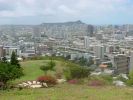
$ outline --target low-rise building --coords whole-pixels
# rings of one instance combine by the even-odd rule
[[[11,57],[12,53],[13,52],[14,52],[19,56],[20,55],[20,51],[18,47],[14,46],[4,46],[3,48],[4,52],[4,56],[9,57]]]

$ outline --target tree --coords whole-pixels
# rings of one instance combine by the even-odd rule
[[[45,65],[44,65],[39,68],[43,71],[44,71],[45,75],[47,75],[47,71],[49,70],[49,66]]]
[[[65,70],[64,68],[64,76],[65,76],[67,80],[74,79],[78,79],[88,77],[90,74],[90,69],[87,67],[83,67],[82,65],[82,67],[76,64],[70,63],[68,64],[67,65]]]
[[[107,64],[109,68],[112,68],[113,67],[112,63],[109,63]]]
[[[19,67],[20,67],[19,61],[17,60],[17,56],[15,52],[13,50],[11,57],[11,65],[15,65]]]
[[[87,59],[83,57],[82,56],[79,60],[79,64],[82,66],[85,66],[87,63]]]
[[[54,69],[56,65],[54,61],[52,60],[46,64],[49,66],[49,70],[54,71],[56,69]]]
[[[0,62],[0,83],[4,83],[2,84],[4,85],[0,86],[1,88],[6,87],[8,86],[6,86],[8,81],[13,80],[17,78],[20,78],[23,74],[23,72],[21,68],[17,68],[19,67],[16,65],[12,65],[9,63]]]
[[[87,64],[88,67],[94,64],[94,59],[93,61],[92,57],[90,57],[89,62]]]
[[[46,65],[41,66],[40,69],[44,71],[45,75],[47,74],[47,70],[48,72],[49,70],[52,71],[56,70],[54,69],[56,65],[56,64],[51,58],[51,62],[50,60]]]
[[[4,57],[2,58],[2,62],[7,63],[7,59],[8,58]]]

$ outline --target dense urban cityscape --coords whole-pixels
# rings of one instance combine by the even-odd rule
[[[0,57],[6,57],[9,61],[13,50],[17,53],[18,57],[19,58],[26,57],[43,56],[47,55],[48,56],[56,55],[57,56],[69,57],[69,60],[74,60],[78,58],[86,58],[89,63],[89,59],[93,59],[95,67],[97,69],[102,64],[111,64],[112,67],[108,68],[107,73],[113,73],[115,72],[120,74],[121,73],[128,73],[133,69],[132,65],[133,65],[132,59],[133,61],[133,34],[132,36],[133,30],[133,25],[89,25],[84,23],[79,20],[79,21],[72,22],[56,23],[43,23],[39,25],[1,25],[0,28]]]
[[[133,100],[133,12],[133,0],[0,0],[0,100],[113,100]]]

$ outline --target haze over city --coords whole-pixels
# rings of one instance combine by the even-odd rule
[[[0,100],[113,100],[133,100],[133,11],[133,0],[0,0]]]
[[[88,24],[133,24],[133,18],[132,20],[133,15],[132,10],[133,12],[133,1],[131,0],[0,0],[0,24],[39,24],[45,22],[63,22],[80,20]]]

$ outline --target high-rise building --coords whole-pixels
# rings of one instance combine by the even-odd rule
[[[104,59],[104,55],[105,49],[104,51],[104,46],[99,45],[95,45],[97,46],[94,46],[94,55],[97,57],[101,59]]]
[[[132,72],[133,70],[133,51],[130,52],[130,56],[129,67],[129,72]]]
[[[94,35],[94,27],[92,25],[88,25],[87,32],[88,30],[88,36],[93,37]]]
[[[4,52],[3,47],[4,46],[0,45],[0,58],[4,56]]]
[[[113,66],[116,68],[116,72],[119,74],[123,73],[127,74],[129,71],[129,66],[128,68],[129,64],[129,58],[124,54],[118,54],[119,55],[115,55],[113,58]]]
[[[88,36],[85,36],[84,39],[84,45],[86,49],[88,49],[90,44],[90,41]]]

